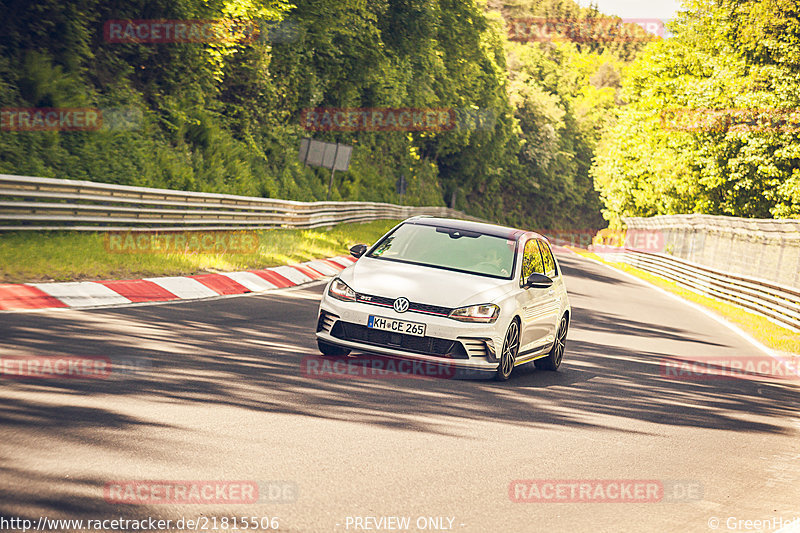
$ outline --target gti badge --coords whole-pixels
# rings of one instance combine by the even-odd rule
[[[403,313],[407,311],[410,303],[408,299],[404,297],[402,297],[395,300],[393,304],[394,310],[399,313]]]

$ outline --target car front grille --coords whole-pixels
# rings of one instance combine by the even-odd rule
[[[461,342],[433,337],[421,337],[369,328],[365,326],[347,322],[337,321],[330,333],[333,337],[343,340],[402,350],[414,353],[457,359],[468,359],[469,357]]]
[[[408,312],[415,312],[425,314],[440,316],[448,316],[454,309],[445,307],[426,304],[415,302],[410,302]],[[395,300],[396,299],[359,293],[356,296],[356,302],[385,307],[392,308]]]

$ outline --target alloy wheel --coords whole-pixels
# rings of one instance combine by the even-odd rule
[[[513,369],[519,347],[519,326],[517,320],[512,320],[506,335],[503,346],[497,374],[498,379],[504,381],[509,378]]]

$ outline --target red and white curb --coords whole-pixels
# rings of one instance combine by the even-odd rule
[[[357,260],[350,256],[338,256],[332,258],[309,261],[304,263],[242,272],[203,274],[187,276],[148,278],[135,280],[13,284],[0,284],[0,310],[8,311],[55,308],[83,308],[206,298],[251,293],[296,286],[334,275]]]

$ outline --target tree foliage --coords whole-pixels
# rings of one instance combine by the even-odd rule
[[[792,0],[692,0],[672,28],[675,37],[649,44],[625,74],[622,95],[627,104],[620,108],[615,122],[600,143],[592,173],[605,205],[604,217],[616,224],[622,216],[642,216],[691,212],[749,217],[788,217],[800,215],[800,75],[800,6]],[[750,112],[779,118],[791,117],[788,112],[794,111],[794,125],[780,126],[736,119],[737,114]],[[670,118],[676,111],[693,120],[676,128]]]
[[[564,17],[602,17],[595,9],[581,9],[572,0],[522,1],[487,4],[472,0],[71,0],[0,0],[3,25],[0,35],[0,107],[87,107],[135,111],[136,120],[128,127],[105,128],[94,132],[0,132],[0,172],[305,200],[325,199],[329,171],[302,166],[297,160],[298,141],[306,136],[354,145],[350,171],[338,173],[332,199],[399,202],[394,183],[402,173],[409,184],[403,202],[418,205],[443,205],[455,198],[456,208],[497,221],[534,227],[598,227],[600,203],[588,172],[601,131],[617,103],[620,73],[642,45],[616,42],[560,43],[514,43],[506,39],[507,20],[513,17],[554,13]],[[447,131],[387,132],[307,132],[300,123],[303,110],[322,107],[387,108],[448,108],[487,119]],[[211,43],[112,43],[103,38],[106,21],[122,19],[228,19],[253,22],[261,29],[256,40]],[[756,41],[750,53],[760,57],[774,53]]]

